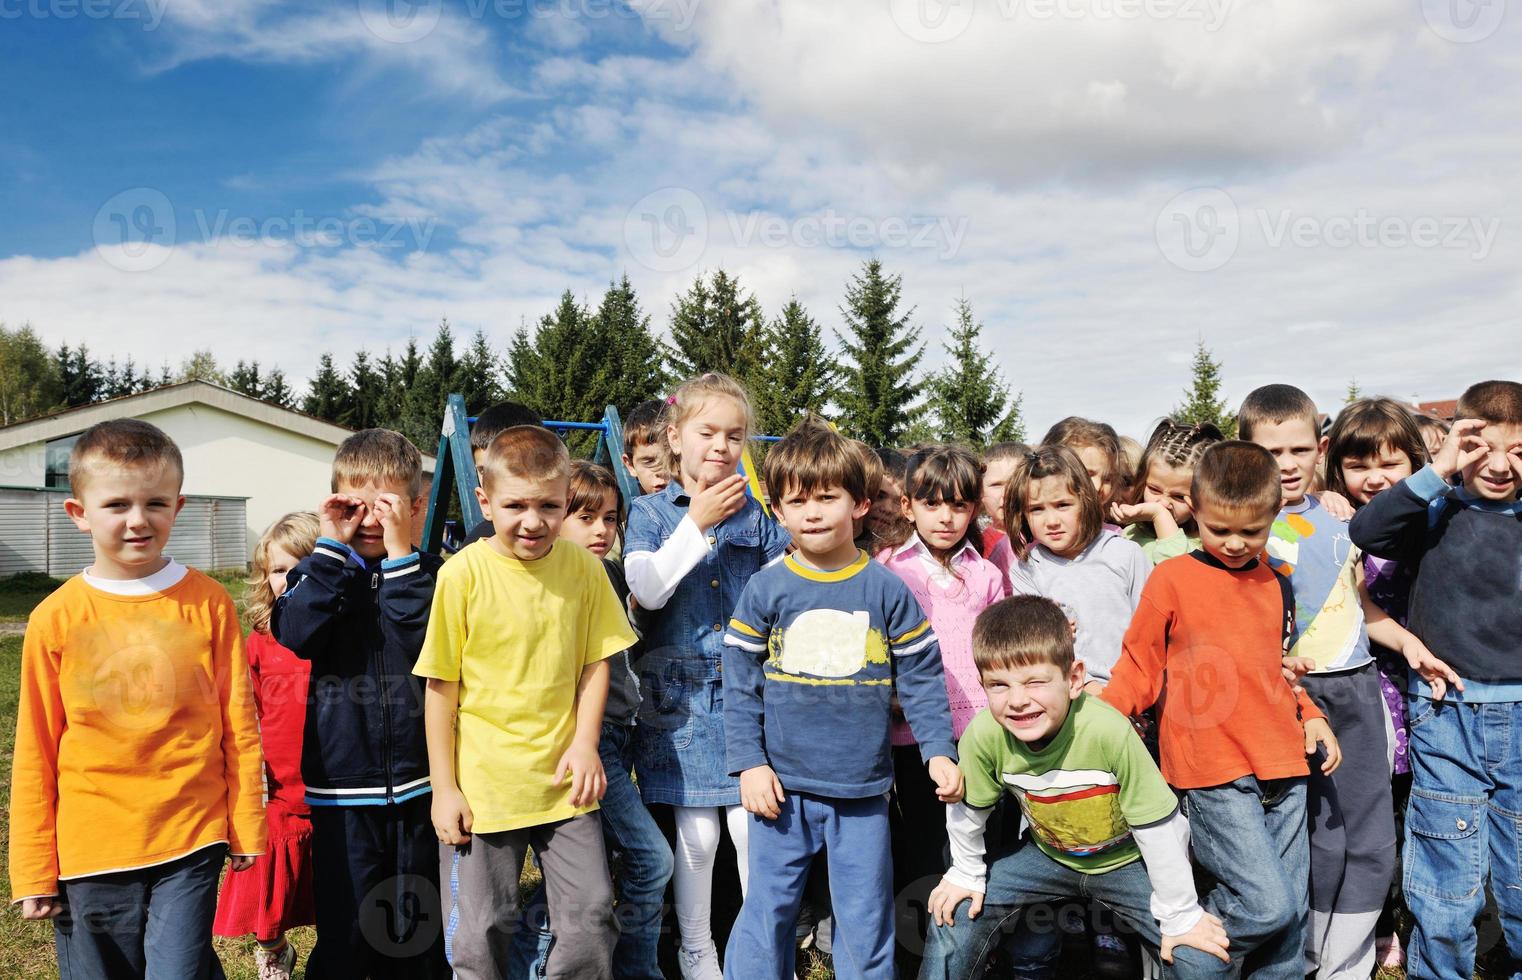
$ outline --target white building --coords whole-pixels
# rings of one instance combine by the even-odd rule
[[[158,426],[179,445],[186,466],[183,492],[188,496],[246,498],[245,529],[249,555],[265,527],[288,511],[313,509],[329,491],[332,459],[336,448],[353,430],[294,411],[284,409],[206,381],[190,381],[104,402],[61,411],[0,428],[0,486],[14,488],[68,488],[67,460],[76,437],[93,424],[110,419],[135,417]],[[422,457],[426,485],[434,469],[433,456]]]

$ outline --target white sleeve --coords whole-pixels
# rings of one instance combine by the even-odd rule
[[[1143,827],[1132,827],[1132,834],[1141,853],[1153,890],[1150,904],[1153,915],[1159,923],[1161,933],[1166,936],[1176,936],[1187,932],[1196,925],[1204,913],[1197,896],[1188,853],[1190,830],[1187,820],[1179,809],[1165,820]]]
[[[652,610],[663,608],[687,574],[705,558],[710,546],[707,538],[697,527],[690,517],[684,517],[676,529],[656,552],[640,551],[625,555],[624,560],[626,581],[631,595],[643,609]]]
[[[986,826],[993,808],[980,809],[959,803],[947,807],[947,830],[953,864],[944,875],[945,879],[962,888],[981,893],[986,892],[985,838]]]

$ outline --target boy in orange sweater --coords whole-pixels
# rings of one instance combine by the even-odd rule
[[[183,500],[181,452],[161,430],[135,419],[102,422],[81,434],[70,455],[68,515],[92,540],[95,562],[45,599],[29,617],[23,650],[10,812],[11,892],[27,919],[53,919],[61,980],[137,977],[222,978],[210,940],[219,872],[229,853],[234,871],[246,870],[264,847],[261,755],[241,629],[234,603],[220,584],[162,554]]]
[[[1160,735],[1161,769],[1169,784],[1184,792],[1195,858],[1219,882],[1201,904],[1221,919],[1230,938],[1231,971],[1246,976],[1302,979],[1309,868],[1306,816],[1307,757],[1324,745],[1326,774],[1337,768],[1341,751],[1319,708],[1284,679],[1284,653],[1294,632],[1294,603],[1287,584],[1261,558],[1281,502],[1278,467],[1267,449],[1231,440],[1213,445],[1197,463],[1191,493],[1203,548],[1157,566],[1149,577],[1103,700],[1132,717],[1161,701]]]

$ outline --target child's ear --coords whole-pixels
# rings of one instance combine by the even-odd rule
[[[1322,435],[1318,443],[1318,461],[1324,460],[1329,446],[1329,436]]]
[[[1087,680],[1085,663],[1081,660],[1075,659],[1069,674],[1069,692],[1070,698],[1077,698],[1082,691]]]
[[[411,517],[415,520],[421,513],[425,505],[427,498],[424,494],[413,498],[411,510]]]
[[[478,485],[475,489],[475,494],[479,505],[486,519],[492,519],[492,513],[488,496],[482,487]]]
[[[84,506],[81,501],[70,496],[64,501],[63,506],[69,518],[81,532],[89,533],[90,529]]]
[[[868,498],[860,501],[855,501],[853,507],[851,514],[853,522],[863,520],[872,507],[872,498]]]
[[[912,522],[913,516],[911,501],[906,495],[900,495],[900,511],[903,518]]]

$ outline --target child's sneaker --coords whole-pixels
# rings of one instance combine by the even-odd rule
[[[1376,937],[1375,949],[1377,967],[1384,969],[1401,969],[1404,965],[1405,959],[1398,935]]]
[[[711,943],[702,951],[692,951],[684,946],[678,950],[678,961],[682,980],[724,980],[718,959],[716,947]]]
[[[272,953],[265,950],[256,948],[255,957],[259,980],[290,980],[297,958],[297,952],[293,943],[288,941],[279,952]]]

